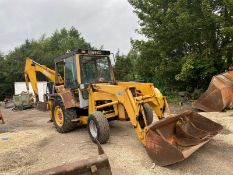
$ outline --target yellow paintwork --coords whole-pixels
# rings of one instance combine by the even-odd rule
[[[80,123],[80,124],[85,125],[88,123],[88,116],[81,116],[79,117]]]
[[[54,119],[56,123],[59,127],[62,127],[64,123],[64,117],[63,112],[60,106],[56,106],[54,109]]]
[[[129,119],[126,114],[125,107],[124,108],[123,104],[118,104],[117,107],[116,111],[117,109],[118,111],[118,115],[120,120],[128,120]]]
[[[146,120],[144,110],[142,104],[146,102],[151,106],[159,119],[164,118],[164,109],[166,105],[166,98],[162,96],[159,90],[155,90],[153,84],[149,83],[124,82],[117,82],[117,85],[104,84],[96,84],[92,85],[92,88],[89,88],[89,113],[92,113],[104,107],[113,105],[117,105],[117,108],[114,109],[115,114],[120,114],[119,119],[124,120],[130,119],[131,123],[134,127],[137,134],[142,143],[145,144],[145,135],[147,130],[149,126],[142,128],[141,127],[137,119],[141,110],[143,117],[145,122]],[[134,87],[142,92],[143,96],[135,97],[134,98],[129,88]],[[103,105],[96,106],[96,101],[101,101],[103,100],[112,101]],[[122,113],[127,113],[123,115]]]
[[[55,71],[49,68],[34,61],[28,57],[26,59],[24,74],[25,76],[26,85],[28,92],[29,90],[29,82],[31,82],[31,85],[33,90],[36,97],[38,97],[38,93],[37,80],[36,72],[40,72],[44,75],[50,80],[53,82],[55,82]],[[58,79],[61,84],[63,81],[61,77],[62,76],[58,76]]]
[[[52,108],[53,100],[48,100],[48,107],[50,119],[52,122]]]
[[[142,106],[143,103],[148,103],[153,109],[158,118],[160,119],[164,118],[164,110],[166,106],[169,109],[166,99],[157,88],[154,87],[152,83],[125,82],[116,82],[115,84],[101,83],[91,84],[88,89],[89,94],[88,107],[88,113],[90,114],[96,111],[102,111],[106,118],[119,117],[116,119],[123,120],[129,120],[133,126],[138,137],[144,145],[145,143],[145,136],[150,126],[147,126],[147,124],[144,110]],[[77,69],[77,83],[81,85],[81,79],[80,56],[88,54],[76,54],[75,58],[76,62]],[[55,81],[57,74],[53,71],[49,69],[50,71],[45,67],[38,64],[38,71],[46,70],[51,73],[49,77],[53,81]],[[80,116],[76,119],[71,121],[76,122],[81,125],[86,125],[88,121],[88,116]],[[26,66],[33,70],[24,72],[29,72],[27,76],[29,77],[31,81],[35,79],[35,70],[30,66]],[[146,126],[143,128],[139,125],[138,116],[142,114]],[[134,96],[129,88],[134,88],[138,91],[140,91],[142,95],[138,96]],[[110,65],[110,72],[114,83],[115,81],[113,70]],[[49,100],[50,111],[52,109],[52,100]],[[97,106],[97,101],[105,102]],[[28,59],[28,64],[31,64],[33,62]],[[75,105],[76,101],[71,103],[75,104],[71,107],[77,107]],[[65,91],[69,91],[72,93],[69,89],[65,89]],[[63,121],[56,117],[61,123]],[[60,78],[57,78],[60,79],[62,83],[64,81]],[[57,108],[57,117],[59,111]],[[83,89],[79,89],[81,93]],[[105,109],[112,109],[108,111]],[[35,87],[35,85],[32,86]]]

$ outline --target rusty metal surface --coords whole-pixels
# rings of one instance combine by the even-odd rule
[[[217,123],[210,120],[194,112],[190,111],[187,111],[183,113],[172,117],[168,117],[152,125],[148,131],[146,135],[146,149],[148,154],[152,160],[156,163],[161,166],[166,166],[183,160],[187,158],[198,149],[209,141],[214,136],[222,130],[222,126]]]
[[[48,111],[48,103],[46,102],[38,102],[36,106],[36,109],[42,111]]]
[[[108,159],[107,155],[104,152],[102,148],[98,142],[98,149],[99,155],[95,157],[87,159],[77,161],[72,163],[66,164],[49,169],[41,171],[31,174],[32,175],[110,175],[112,174],[110,165]]]
[[[206,92],[201,95],[197,101],[193,104],[193,108],[208,112],[219,112],[223,110],[229,106],[233,101],[233,80],[231,74],[231,72],[227,72],[227,73],[220,74],[213,77]]]
[[[66,90],[66,91],[59,93],[58,93],[61,97],[63,101],[63,103],[66,109],[74,107],[79,107],[79,104],[73,95],[73,94],[70,90]]]

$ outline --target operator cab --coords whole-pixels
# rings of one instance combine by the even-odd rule
[[[111,83],[115,82],[113,70],[110,59],[110,51],[98,50],[85,50],[79,49],[72,52],[66,54],[55,59],[55,88],[57,92],[62,91],[66,89],[71,89],[71,90],[76,98],[80,103],[80,107],[88,107],[88,88],[90,84],[103,83]],[[58,80],[59,75],[62,77],[63,81]]]
[[[65,82],[61,84],[56,78],[55,83],[55,85],[64,85],[65,88],[77,88],[81,84],[105,83],[114,82],[115,80],[110,60],[110,53],[109,51],[97,50],[86,50],[78,49],[78,50],[68,53],[62,56],[55,59],[55,69],[56,75],[60,75],[63,79]]]

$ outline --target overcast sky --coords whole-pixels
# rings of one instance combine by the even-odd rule
[[[127,0],[0,0],[0,51],[6,54],[11,50],[23,43],[27,39],[37,39],[45,33],[47,37],[57,29],[60,29],[64,27],[69,28],[73,26],[77,28],[84,38],[94,46],[98,48],[102,45],[104,45],[104,49],[110,50],[115,53],[119,48],[122,53],[127,53],[130,48],[130,38],[142,38],[135,31],[135,29],[139,28],[137,16],[133,13],[133,9],[130,5]]]

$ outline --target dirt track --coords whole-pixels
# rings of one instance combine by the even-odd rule
[[[92,143],[85,127],[77,129],[71,133],[63,134],[57,133],[52,123],[48,123],[48,112],[42,112],[35,110],[30,110],[19,112],[14,112],[9,109],[4,109],[3,112],[6,122],[5,126],[0,124],[0,132],[0,174],[26,174],[40,170],[60,165],[66,162],[70,162],[97,155],[97,150],[96,145]],[[211,141],[194,154],[189,159],[171,166],[165,167],[154,166],[147,154],[143,146],[137,138],[132,127],[129,122],[124,122],[116,121],[110,122],[111,130],[111,136],[109,142],[102,146],[109,158],[112,169],[114,175],[133,174],[143,175],[158,174],[169,174],[173,175],[180,174],[188,174],[186,175],[197,174],[209,175],[218,174],[233,174],[233,111],[221,113],[201,113],[205,116],[224,125],[224,130]]]

